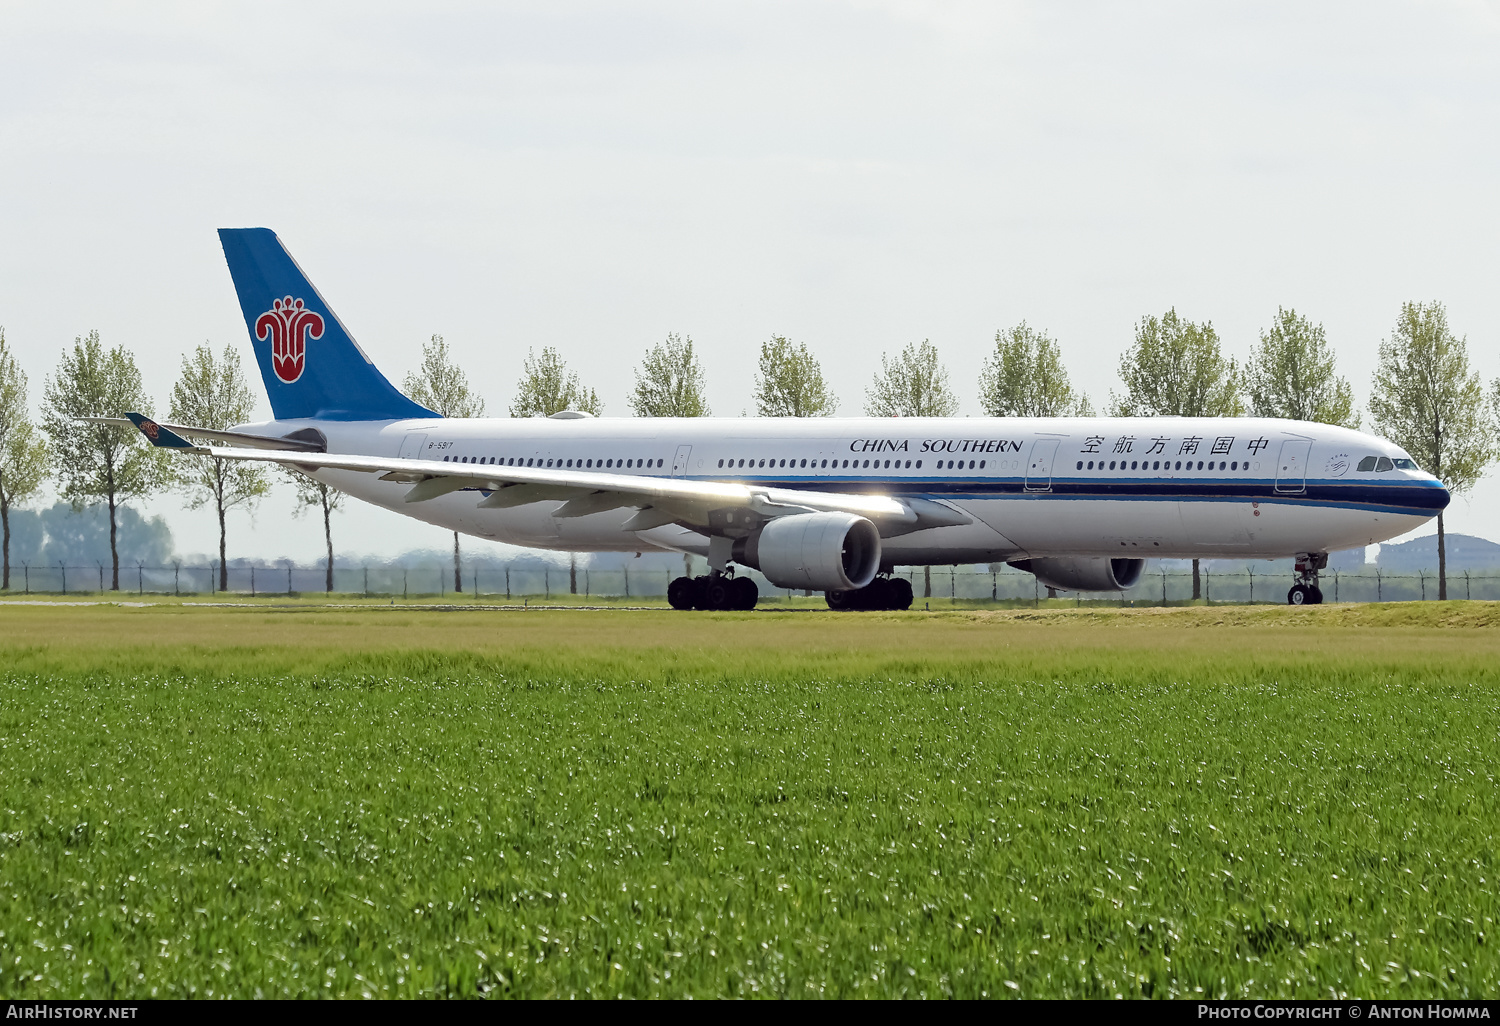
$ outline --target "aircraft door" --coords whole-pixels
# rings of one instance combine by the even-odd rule
[[[679,477],[687,472],[691,450],[691,445],[680,445],[677,450],[673,460],[671,477]]]
[[[403,440],[397,458],[410,459],[422,459],[428,435],[424,433],[408,433]]]
[[[1288,440],[1283,443],[1278,463],[1275,492],[1279,494],[1300,494],[1305,492],[1307,467],[1312,442],[1308,440]]]
[[[1059,439],[1038,439],[1033,443],[1025,483],[1025,491],[1030,492],[1046,492],[1051,490],[1051,480],[1056,452],[1059,445]]]

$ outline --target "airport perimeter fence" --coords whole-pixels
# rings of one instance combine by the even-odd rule
[[[554,599],[572,595],[610,599],[664,599],[669,582],[682,572],[654,567],[537,567],[464,566],[462,592],[455,594],[453,567],[335,566],[332,592],[386,598],[451,598],[456,601]],[[1008,568],[1001,570],[935,567],[926,575],[922,568],[898,568],[897,575],[911,581],[916,604],[1033,603],[1052,597],[1083,603],[1170,605],[1192,601],[1192,573],[1173,569],[1147,570],[1135,587],[1120,593],[1049,592],[1033,575]],[[326,567],[230,566],[227,589],[220,591],[218,566],[120,566],[120,591],[142,595],[313,595],[327,593]],[[1439,593],[1435,571],[1396,574],[1373,570],[1357,573],[1324,571],[1320,582],[1327,602],[1434,601]],[[1284,603],[1295,580],[1289,568],[1261,571],[1252,567],[1233,571],[1203,569],[1200,577],[1202,598],[1213,604]],[[112,576],[107,566],[18,565],[12,567],[10,594],[45,595],[104,594]],[[1449,599],[1500,600],[1500,573],[1459,571],[1448,574]],[[771,585],[759,572],[751,571],[764,603],[808,594]]]

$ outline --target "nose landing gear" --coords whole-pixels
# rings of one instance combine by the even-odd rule
[[[1288,605],[1314,605],[1323,603],[1323,594],[1318,584],[1320,570],[1327,567],[1327,553],[1300,553],[1296,555],[1295,569],[1297,581],[1288,592]]]

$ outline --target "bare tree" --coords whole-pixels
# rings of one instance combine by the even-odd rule
[[[1406,302],[1391,336],[1381,343],[1370,404],[1375,431],[1401,447],[1456,495],[1468,489],[1480,476],[1495,454],[1493,428],[1479,375],[1470,370],[1465,339],[1455,337],[1449,328],[1445,308],[1440,302],[1422,303]],[[1439,600],[1447,598],[1444,513],[1438,512]]]
[[[423,362],[418,372],[406,374],[402,389],[411,399],[446,418],[476,418],[485,416],[485,401],[469,384],[466,374],[451,358],[449,348],[441,335],[433,334],[423,349]],[[456,593],[462,593],[461,557],[459,532],[453,531],[454,589]]]
[[[12,506],[26,501],[36,493],[45,477],[46,465],[46,446],[29,416],[27,377],[16,362],[5,339],[4,329],[0,326],[0,526],[3,530],[3,577],[0,581],[0,589],[10,589],[10,554],[11,532],[9,514]]]
[[[44,424],[63,495],[78,511],[91,501],[103,500],[108,507],[112,566],[111,589],[119,590],[118,510],[121,503],[153,495],[170,483],[170,474],[162,451],[145,443],[134,429],[107,424],[79,423],[78,417],[120,417],[131,410],[152,417],[153,406],[143,387],[140,372],[131,354],[119,345],[105,353],[97,330],[76,339],[71,351],[65,350],[54,375],[44,381]]]
[[[865,409],[866,415],[886,417],[943,417],[955,415],[958,408],[958,401],[949,384],[947,371],[942,366],[935,346],[928,339],[918,344],[908,344],[893,360],[882,354],[881,360],[882,368],[867,391]]]
[[[704,393],[705,373],[695,353],[692,338],[671,333],[664,342],[651,348],[635,372],[635,385],[630,402],[637,417],[707,417],[710,412]]]
[[[242,371],[239,353],[231,346],[225,346],[222,358],[216,358],[207,342],[183,358],[180,377],[173,389],[169,417],[179,423],[222,431],[248,420],[254,405],[254,396]],[[196,509],[212,503],[219,526],[219,590],[228,590],[227,555],[227,513],[238,506],[250,510],[270,489],[266,468],[253,463],[203,457],[189,457],[178,461],[174,467],[177,484],[187,492],[189,508]]]
[[[758,416],[766,417],[830,417],[837,411],[838,401],[824,379],[819,362],[809,351],[806,343],[793,343],[783,336],[774,336],[767,342],[762,344],[754,396]]]

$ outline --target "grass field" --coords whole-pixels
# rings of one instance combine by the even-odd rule
[[[963,612],[915,614],[426,611],[399,609],[0,606],[0,997],[179,995],[1354,996],[1495,996],[1500,990],[1496,952],[1500,606],[1432,603],[1404,606]]]

